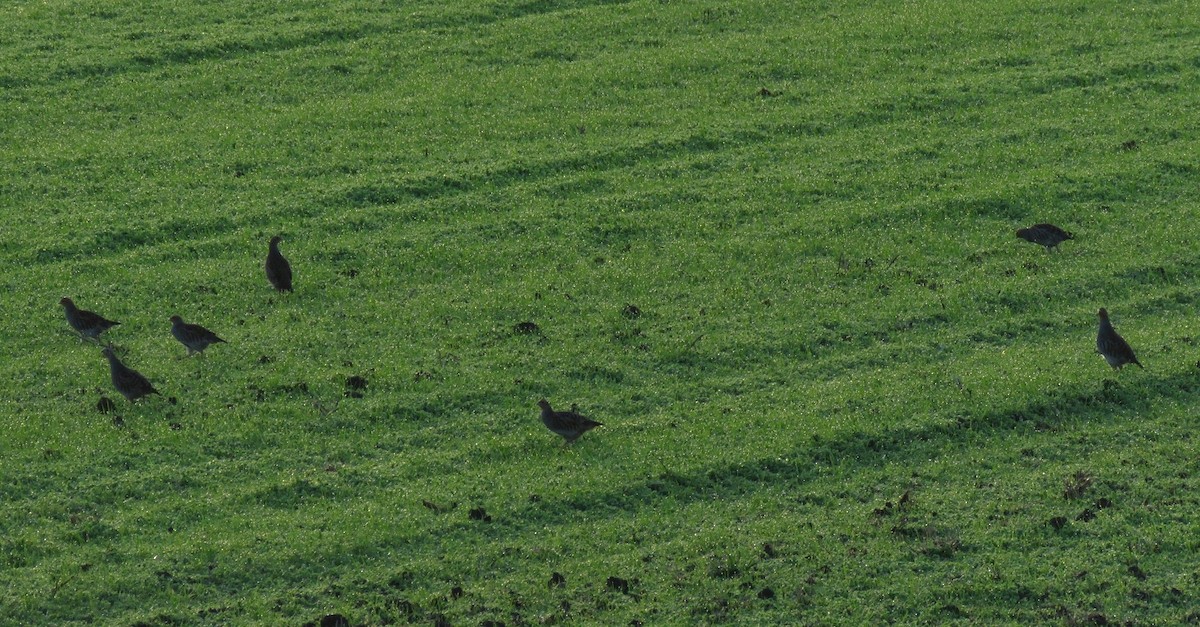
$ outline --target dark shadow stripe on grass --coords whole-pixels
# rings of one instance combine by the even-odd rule
[[[530,503],[496,518],[496,522],[485,529],[490,538],[521,535],[528,529],[544,530],[554,526],[574,524],[580,511],[602,516],[605,511],[633,512],[654,507],[665,497],[674,506],[716,499],[726,500],[744,497],[762,486],[798,490],[823,476],[816,465],[870,468],[914,462],[924,462],[947,451],[971,445],[982,436],[999,435],[1017,428],[1052,429],[1055,424],[1104,410],[1122,420],[1149,408],[1157,398],[1193,398],[1200,389],[1200,372],[1188,371],[1155,381],[1140,371],[1123,373],[1119,377],[1132,383],[1122,384],[1112,379],[1049,393],[1041,400],[993,410],[974,418],[965,417],[935,421],[918,427],[849,432],[828,440],[817,440],[762,459],[703,468],[688,472],[666,471],[643,481],[576,497]],[[445,533],[457,533],[479,527],[467,521],[453,523]]]
[[[0,84],[15,85],[21,87],[116,75],[132,72],[147,71],[174,65],[187,65],[209,61],[234,59],[261,53],[271,53],[316,46],[332,42],[350,41],[394,30],[390,24],[373,24],[354,27],[326,28],[248,40],[227,40],[210,43],[172,46],[162,50],[145,52],[107,62],[83,63],[63,66],[49,73],[43,81],[27,77],[0,77]]]
[[[491,11],[472,14],[430,17],[425,19],[419,19],[416,24],[419,28],[438,29],[481,26],[533,16],[549,15],[569,11],[598,7],[617,6],[630,4],[632,0],[533,0],[526,2],[521,2],[505,5],[494,6]]]
[[[175,218],[140,228],[113,226],[94,232],[89,238],[77,242],[64,240],[58,246],[27,251],[32,254],[31,262],[37,264],[53,263],[73,259],[115,255],[137,248],[164,243],[206,240],[226,235],[242,227],[225,216],[212,219]]]
[[[1112,90],[1127,88],[1132,91],[1176,91],[1178,83],[1185,81],[1193,75],[1182,58],[1154,61],[1115,61],[1102,68],[1085,71],[1049,71],[1041,74],[1030,72],[1016,81],[996,79],[992,72],[973,73],[968,75],[975,84],[957,85],[918,85],[894,95],[873,99],[856,107],[835,109],[814,118],[766,126],[762,129],[773,135],[788,137],[820,137],[844,130],[868,128],[906,122],[924,123],[941,115],[953,120],[964,111],[1003,107],[1009,102],[1026,100],[1031,96],[1047,96],[1061,91],[1103,88]],[[1113,178],[1109,175],[1105,183],[1111,186]],[[1177,83],[1163,82],[1171,78]]]
[[[353,41],[377,35],[389,35],[405,31],[486,26],[508,20],[573,10],[629,4],[630,0],[580,0],[572,1],[534,0],[529,2],[497,6],[487,13],[433,16],[409,21],[405,14],[396,21],[390,20],[348,26],[319,28],[306,31],[269,35],[253,39],[231,39],[214,42],[171,46],[164,49],[144,52],[111,61],[91,63],[83,62],[61,66],[43,76],[0,75],[0,89],[15,90],[45,84],[123,74],[179,65],[187,65],[210,61],[235,59],[262,53],[273,53],[318,46],[336,42]]]
[[[628,167],[649,161],[661,161],[675,158],[681,155],[715,152],[727,144],[726,140],[703,134],[697,134],[678,139],[664,140],[655,139],[641,144],[600,152],[595,152],[538,161],[522,161],[500,166],[479,174],[453,173],[424,174],[404,177],[394,181],[353,185],[328,197],[326,202],[328,206],[349,206],[357,208],[395,204],[408,200],[426,199],[468,192],[481,186],[501,187],[521,183],[526,184],[561,175],[586,171],[593,174],[600,170]]]

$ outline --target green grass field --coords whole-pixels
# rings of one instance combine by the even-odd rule
[[[1190,2],[717,2],[708,0],[204,3],[52,0],[6,3],[0,23],[0,334],[0,624],[305,624],[338,613],[354,625],[1055,623],[1200,623],[1200,225],[1200,14]],[[63,296],[122,323],[103,337],[163,392],[131,405],[113,390],[99,346],[74,337],[57,302]],[[1095,352],[1096,309],[1104,306],[1147,368],[1113,372]],[[606,423],[568,447],[538,421],[540,397]],[[191,359],[169,333],[171,314],[205,325],[229,341]],[[268,239],[278,232],[296,273],[294,294],[275,294],[262,274]],[[1015,228],[1051,221],[1076,234],[1052,253],[1014,237]]]

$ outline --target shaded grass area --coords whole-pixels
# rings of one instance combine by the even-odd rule
[[[354,623],[718,623],[1197,621],[1195,457],[1195,259],[1197,29],[1183,3],[942,6],[936,3],[816,5],[783,10],[776,3],[562,2],[258,7],[230,1],[194,7],[112,4],[29,5],[3,24],[0,82],[8,120],[0,128],[0,258],[6,262],[4,460],[0,476],[3,606],[20,623],[305,623],[338,612]],[[105,336],[169,398],[98,412],[100,396],[114,396],[97,349],[70,337],[54,304],[64,294],[123,323]],[[1096,308],[1106,306],[1149,370],[1112,373],[1092,351]],[[569,448],[541,428],[533,404],[542,396],[606,422]],[[192,360],[167,332],[171,313],[205,324],[230,341]],[[297,270],[296,293],[280,297],[266,287],[259,264],[274,233]],[[1043,220],[1077,234],[1051,255],[1013,238],[1014,228]]]

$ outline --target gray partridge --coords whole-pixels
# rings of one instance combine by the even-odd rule
[[[66,318],[70,326],[80,334],[81,338],[88,337],[95,339],[103,332],[121,323],[105,318],[94,312],[77,308],[71,299],[64,296],[60,301],[65,310]]]
[[[541,420],[548,429],[564,438],[567,444],[570,444],[586,432],[598,426],[603,426],[603,424],[590,419],[573,411],[565,412],[554,411],[546,399],[538,400],[538,404],[541,409]]]
[[[1052,224],[1044,223],[1040,223],[1027,228],[1018,229],[1016,232],[1017,237],[1024,239],[1030,242],[1044,246],[1049,252],[1062,242],[1074,238],[1072,234]]]
[[[264,264],[266,275],[272,286],[280,292],[293,292],[292,281],[292,270],[288,261],[281,253],[278,246],[282,236],[276,235],[270,240],[269,251]]]
[[[140,373],[124,365],[116,356],[112,346],[103,348],[103,354],[107,357],[110,366],[111,380],[114,387],[131,402],[150,394],[160,394],[150,382]]]
[[[1144,369],[1143,365],[1139,362],[1129,344],[1118,334],[1110,323],[1108,313],[1104,307],[1098,310],[1099,324],[1097,339],[1097,350],[1113,369],[1120,369],[1129,363],[1133,363]]]
[[[188,349],[188,357],[197,352],[203,355],[203,350],[213,343],[227,343],[223,339],[201,325],[184,322],[180,316],[175,315],[170,318],[172,325],[171,334]]]

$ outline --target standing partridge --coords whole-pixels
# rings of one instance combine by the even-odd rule
[[[81,339],[85,337],[97,339],[100,334],[112,327],[121,323],[109,320],[94,312],[77,308],[71,299],[64,296],[60,301],[65,310],[66,318],[70,326],[80,334]]]
[[[602,423],[594,421],[573,411],[566,412],[554,411],[546,399],[538,400],[538,404],[541,409],[541,419],[547,428],[564,438],[567,444],[570,444],[586,432],[598,426],[603,426]]]
[[[1110,323],[1108,313],[1104,307],[1098,310],[1099,324],[1097,339],[1097,349],[1111,367],[1119,370],[1129,363],[1133,363],[1144,369],[1143,365],[1139,362],[1129,344],[1118,334]]]
[[[188,357],[197,352],[203,355],[203,350],[213,343],[227,343],[211,331],[200,325],[187,323],[177,314],[169,318],[172,323],[172,335],[188,349]]]
[[[1052,224],[1042,223],[1026,228],[1019,229],[1015,232],[1017,236],[1030,242],[1044,246],[1048,252],[1052,250],[1063,241],[1073,239],[1072,234]]]
[[[107,346],[102,351],[109,361],[111,377],[114,387],[131,402],[150,394],[160,394],[150,382],[140,373],[124,365],[116,356],[112,346]]]
[[[282,236],[276,235],[270,240],[269,249],[264,266],[268,280],[275,289],[281,292],[293,292],[292,281],[292,269],[287,259],[281,254],[278,245],[282,240]]]

